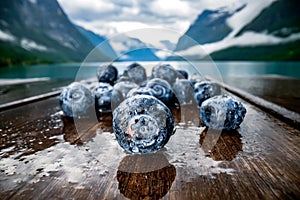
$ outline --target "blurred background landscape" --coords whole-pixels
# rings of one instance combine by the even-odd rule
[[[248,0],[234,1],[192,1],[175,0],[172,4],[165,0],[158,0],[147,2],[140,2],[133,0],[124,2],[103,0],[99,1],[35,0],[1,0],[0,5],[0,66],[23,65],[46,63],[82,62],[89,52],[102,42],[113,37],[118,34],[125,34],[120,39],[106,42],[99,50],[99,61],[118,60],[134,61],[138,60],[143,61],[176,60],[181,59],[173,55],[167,56],[161,53],[159,49],[166,49],[172,52],[178,53],[189,59],[200,60],[209,55],[214,60],[298,61],[300,58],[300,17],[299,12],[300,2],[296,0],[280,0],[252,1]],[[137,36],[125,35],[130,31],[144,28],[169,29],[177,32],[178,36],[159,38],[159,45],[147,43]],[[118,57],[136,49],[142,49],[130,53],[122,59]],[[207,55],[201,55],[201,47]]]
[[[216,68],[223,81],[233,86],[238,87],[251,93],[299,112],[298,105],[300,98],[300,27],[299,0],[199,0],[175,0],[171,2],[167,0],[140,1],[134,0],[125,1],[109,0],[95,1],[91,0],[0,0],[0,85],[5,85],[0,88],[0,92],[4,103],[12,100],[10,91],[15,91],[19,98],[50,91],[57,87],[65,85],[75,79],[82,63],[94,63],[90,74],[94,74],[100,62],[118,62],[120,69],[131,62],[170,62],[176,67],[185,67],[186,61],[191,62],[201,71],[203,66],[210,69]],[[25,83],[24,80],[10,80],[15,79],[30,79],[25,82],[36,82],[28,84],[16,85],[16,83]],[[6,86],[10,84],[15,86]]]

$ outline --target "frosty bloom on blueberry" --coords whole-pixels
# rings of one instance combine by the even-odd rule
[[[95,98],[95,104],[96,110],[101,112],[106,111],[110,111],[111,109],[111,99],[113,88],[109,83],[104,83],[100,82],[93,90],[93,91]]]
[[[175,82],[178,75],[178,73],[171,65],[167,64],[162,64],[155,66],[152,70],[152,77],[154,78],[158,78],[162,79],[166,81],[171,85]]]
[[[88,109],[93,107],[94,105],[94,98],[90,90],[86,88],[83,84],[76,82],[75,82],[64,88],[59,97],[60,105],[65,115],[71,117],[79,117],[85,115]]]
[[[129,80],[126,80],[119,82],[114,85],[114,90],[118,91],[122,94],[125,99],[129,91],[133,89],[134,88],[138,88],[139,86],[135,83]]]
[[[162,79],[158,78],[154,78],[149,81],[148,82],[146,86],[147,88],[151,88],[153,91],[153,96],[154,96],[160,100],[165,103],[170,103],[171,100],[173,96],[173,93],[172,88],[168,82]]]
[[[134,82],[139,85],[142,85],[147,79],[146,71],[144,67],[137,63],[134,63],[130,65],[125,69],[124,75],[125,74]]]
[[[188,79],[189,75],[188,76],[188,72],[184,71],[186,70],[179,69],[177,70],[176,70],[178,74],[177,73],[177,78],[180,79]]]
[[[221,94],[221,90],[219,86],[215,83],[208,81],[203,81],[195,83],[194,88],[194,96],[196,100],[197,101],[199,106],[201,106],[202,102],[214,96]]]
[[[241,123],[242,123],[246,113],[246,110],[242,103],[232,97],[228,95],[219,95],[206,100],[202,103],[200,110],[200,117],[205,126],[215,129],[237,129]]]
[[[170,137],[173,133],[174,125],[174,120],[171,111],[160,101],[154,97],[147,95],[136,95],[125,100],[114,110],[113,115],[113,125],[114,133],[119,144],[122,148],[128,152],[133,153],[151,153],[156,151],[162,148],[168,141]]]
[[[118,76],[118,71],[115,66],[111,65],[101,65],[98,70],[97,73],[98,81],[101,82],[105,82],[111,84],[109,85],[114,85],[114,82],[117,80]]]
[[[135,88],[131,89],[127,95],[127,98],[137,95],[147,95],[154,96],[154,92],[152,88],[144,87],[138,87],[140,88]]]

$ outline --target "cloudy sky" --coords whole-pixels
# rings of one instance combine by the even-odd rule
[[[215,9],[247,0],[169,0],[151,0],[147,1],[131,0],[122,1],[116,0],[57,0],[73,22],[97,33],[108,37],[112,37],[116,34],[131,31],[136,29],[149,28],[166,29],[177,32],[179,37],[187,30],[189,26],[204,9]],[[174,40],[178,39],[176,35],[172,38],[168,38],[176,42]]]
[[[231,33],[218,42],[195,46],[181,52],[176,52],[183,55],[206,54],[233,46],[253,45],[254,44],[277,44],[294,40],[300,38],[300,33],[287,38],[280,38],[264,33],[254,33],[250,32],[238,37],[234,37],[240,30],[266,8],[272,4],[275,0],[178,0],[150,0],[146,1],[136,0],[57,0],[69,17],[74,23],[101,35],[106,36],[113,47],[118,50],[119,44],[117,37],[129,36],[134,38],[138,38],[146,44],[159,49],[157,55],[161,57],[167,56],[176,44],[179,38],[186,32],[189,27],[205,9],[216,10],[222,8],[222,11],[231,12],[243,5],[248,5],[242,10],[226,20],[227,25],[232,29]]]

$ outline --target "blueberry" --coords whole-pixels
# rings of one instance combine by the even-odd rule
[[[144,67],[137,63],[134,63],[130,65],[125,69],[124,75],[125,74],[134,82],[139,85],[142,85],[147,79],[146,71]]]
[[[95,98],[95,105],[96,111],[104,112],[111,111],[111,100],[113,88],[109,83],[99,83],[93,90],[93,91]]]
[[[101,83],[97,83],[97,85],[95,85],[92,89],[92,93],[96,96],[98,96],[105,92],[113,90],[113,85],[112,87],[109,83],[99,82]]]
[[[127,98],[137,95],[147,95],[154,96],[154,92],[152,88],[144,87],[138,87],[140,88],[135,88],[131,89],[127,95]]]
[[[132,81],[126,73],[125,71],[124,74],[121,75],[115,82],[115,84],[121,82],[129,81],[132,82]]]
[[[138,88],[139,87],[136,83],[126,80],[119,82],[114,85],[114,90],[116,90],[122,93],[123,97],[126,98],[127,94],[130,90],[134,88]]]
[[[176,69],[178,76],[177,74],[177,78],[182,79],[188,79],[189,75],[188,77],[188,72],[184,70],[180,69],[178,69],[177,71]]]
[[[112,86],[117,79],[118,75],[118,71],[115,66],[114,66],[110,64],[108,65],[101,65],[98,70],[97,73],[98,81],[101,82],[105,82],[111,84]]]
[[[78,117],[86,115],[87,111],[94,106],[94,98],[91,91],[84,86],[83,84],[76,82],[75,82],[64,88],[59,97],[60,104],[61,108],[66,116],[73,117]]]
[[[238,127],[242,122],[245,116],[246,112],[246,110],[242,103],[232,97],[228,95],[219,95],[206,100],[203,102],[200,108],[200,117],[205,126],[215,129],[219,130],[222,129],[229,129],[227,130],[239,128]]]
[[[194,91],[192,83],[188,80],[184,79],[177,79],[174,85],[173,84],[173,89],[174,93],[180,104],[181,105],[191,104],[194,103]]]
[[[133,153],[149,153],[154,152],[162,148],[166,144],[173,133],[174,127],[174,120],[171,112],[168,107],[156,98],[148,95],[136,95],[125,100],[114,110],[113,115],[113,127],[115,136],[119,144],[122,148],[128,152]]]
[[[87,80],[83,80],[79,82],[85,86],[85,87],[91,91],[93,91],[95,87],[97,87],[99,83],[98,81]]]
[[[156,65],[152,70],[152,77],[155,78],[159,78],[165,80],[171,85],[173,85],[173,84],[176,80],[178,73],[171,65],[167,64],[159,64],[161,65]]]
[[[204,77],[202,77],[198,75],[191,75],[189,79],[193,85],[193,87],[196,83],[200,82],[205,81]]]
[[[154,79],[149,80],[146,86],[147,87],[152,89],[154,97],[158,98],[158,99],[167,104],[171,101],[173,97],[173,93],[172,88],[168,82],[162,79],[158,78],[154,78]]]
[[[111,108],[113,112],[114,110],[117,106],[119,106],[120,103],[124,101],[124,99],[125,99],[123,95],[120,91],[114,89],[112,90],[111,99]]]
[[[208,81],[203,81],[196,83],[194,86],[194,96],[196,100],[197,101],[199,106],[201,106],[202,102],[212,97],[220,94],[221,92],[220,86],[215,83]]]

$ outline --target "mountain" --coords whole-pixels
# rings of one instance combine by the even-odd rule
[[[195,45],[200,44],[210,43],[222,40],[233,30],[226,22],[227,19],[244,8],[246,6],[242,4],[242,6],[233,11],[227,10],[223,8],[219,10],[204,10],[186,32],[179,40],[177,45],[175,51],[183,50]]]
[[[275,2],[267,9],[266,9],[250,23],[243,27],[236,36],[239,36],[248,31],[262,32],[266,32],[267,34],[271,34],[275,36],[282,37],[287,37],[294,33],[300,33],[300,13],[299,15],[300,1],[298,0],[281,0]]]
[[[96,47],[98,47],[101,52],[108,57],[113,58],[117,58],[117,54],[116,53],[112,47],[109,42],[109,40],[103,36],[96,34],[93,32],[82,27],[77,25],[76,27],[80,32],[83,35]],[[100,46],[97,45],[101,44],[100,45]]]
[[[129,37],[123,34],[120,35],[115,37],[110,40],[110,42],[114,50],[117,52],[118,58],[117,60],[122,61],[159,61],[160,59],[159,57],[155,55],[156,49],[144,43],[140,40],[136,38]]]
[[[53,62],[65,62],[74,61],[81,62],[86,56],[94,47],[92,43],[82,35],[70,21],[56,0],[47,1],[41,0],[0,0],[0,7],[0,65],[12,65],[19,64],[24,65],[36,63]],[[99,53],[99,59],[106,60],[108,56]]]
[[[177,53],[188,59],[202,59],[210,57],[216,60],[300,60],[300,17],[299,13],[300,1],[296,0],[268,0],[261,2],[256,2],[250,1],[234,10],[231,8],[222,8],[218,10],[202,12],[186,32],[186,35],[197,42],[192,43],[188,43],[183,39],[187,36],[182,36],[179,40],[176,48]]]

